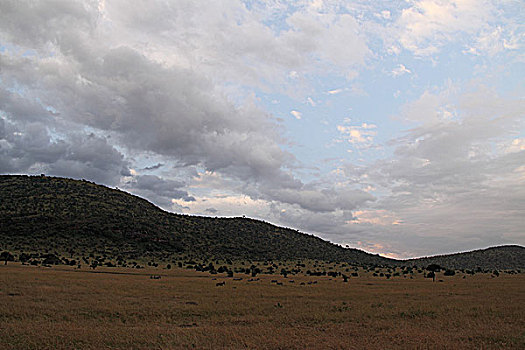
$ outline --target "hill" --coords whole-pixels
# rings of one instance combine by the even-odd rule
[[[248,218],[217,218],[183,215],[166,212],[143,199],[122,191],[105,187],[91,182],[44,176],[19,176],[5,175],[0,177],[0,249],[21,252],[57,252],[64,255],[84,255],[93,254],[131,259],[151,258],[168,261],[175,256],[183,256],[188,259],[217,258],[240,260],[281,260],[308,259],[330,261],[341,261],[364,265],[385,265],[396,261],[354,249],[347,249],[316,237]]]
[[[314,236],[249,218],[217,218],[183,215],[166,212],[146,200],[117,189],[113,189],[87,181],[44,176],[0,175],[0,251],[10,251],[19,253],[58,254],[64,256],[99,256],[120,259],[171,261],[178,259],[217,259],[262,261],[269,260],[296,260],[303,259],[345,262],[355,265],[414,266],[424,267],[433,264],[456,269],[525,269],[525,248],[518,246],[503,246],[470,252],[406,260],[394,260],[367,253],[361,250],[344,248]]]
[[[435,264],[452,269],[468,269],[475,270],[479,268],[484,270],[491,269],[508,269],[525,268],[525,248],[517,245],[509,245],[507,246],[501,246],[467,252],[453,254],[428,257],[407,260],[405,264],[410,265],[427,266],[431,264]]]

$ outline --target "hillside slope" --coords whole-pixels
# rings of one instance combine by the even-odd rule
[[[407,260],[405,264],[410,265],[427,266],[431,264],[435,264],[452,269],[469,269],[474,270],[479,268],[484,270],[489,269],[508,269],[525,268],[525,248],[517,245],[504,246],[494,247],[467,252],[429,257]]]
[[[279,227],[262,221],[245,218],[217,218],[183,215],[166,212],[146,200],[122,191],[95,184],[91,182],[44,176],[0,175],[0,250],[19,252],[58,252],[64,255],[84,255],[94,254],[127,259],[154,259],[168,261],[176,257],[203,259],[216,258],[238,260],[284,260],[305,259],[346,262],[357,265],[386,265],[393,266],[408,265],[424,267],[434,263],[447,268],[464,269],[525,269],[525,248],[517,245],[496,247],[469,252],[400,261],[367,253],[357,249],[347,249],[296,230]]]
[[[135,259],[149,257],[166,260],[175,255],[183,255],[190,258],[210,258],[214,257],[234,259],[269,260],[313,259],[329,261],[342,261],[358,264],[394,264],[394,260],[380,257],[355,249],[346,249],[311,235],[307,235],[294,230],[278,227],[261,221],[244,218],[216,218],[181,215],[166,212],[143,199],[119,190],[109,188],[86,181],[42,176],[17,176],[5,175],[0,177],[0,249],[26,252],[50,250],[65,253],[96,253]]]

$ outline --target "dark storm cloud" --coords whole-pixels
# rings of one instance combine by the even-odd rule
[[[43,118],[46,114],[41,110],[22,113],[14,107],[16,99],[31,101],[30,96],[38,96],[40,103],[59,112],[55,119],[64,122],[72,122],[115,133],[121,143],[136,151],[151,151],[161,155],[172,157],[185,164],[201,164],[211,171],[222,171],[243,179],[263,180],[269,177],[288,181],[288,177],[279,169],[294,157],[281,150],[277,142],[278,136],[268,116],[255,106],[249,104],[236,108],[216,89],[211,81],[194,71],[175,67],[166,67],[149,59],[132,48],[123,46],[115,48],[105,46],[101,39],[81,26],[76,26],[70,32],[68,17],[83,18],[83,22],[90,25],[96,22],[97,12],[83,6],[65,6],[56,7],[54,11],[46,11],[40,6],[33,6],[23,2],[5,4],[2,13],[11,18],[2,25],[3,35],[17,44],[36,50],[35,56],[24,57],[8,55],[2,59],[6,61],[5,82],[11,84],[11,89],[22,82],[27,82],[20,92],[6,97],[5,110],[14,119]],[[39,23],[39,33],[14,25],[28,17]],[[37,59],[36,56],[51,54],[46,49],[47,42],[58,52],[47,59]],[[75,47],[66,41],[75,34],[79,40]],[[37,12],[32,18],[25,12]],[[69,33],[66,37],[60,33]]]
[[[249,100],[238,106],[234,105],[209,78],[195,70],[160,63],[129,46],[110,45],[111,38],[104,38],[108,34],[115,34],[101,24],[103,20],[95,3],[64,2],[56,1],[52,5],[22,1],[2,3],[0,36],[10,44],[9,52],[1,56],[3,67],[2,74],[4,89],[0,99],[5,117],[24,131],[27,122],[38,121],[57,132],[67,135],[73,130],[80,133],[82,128],[89,127],[99,133],[113,134],[112,141],[134,154],[149,152],[186,166],[198,165],[211,172],[219,172],[225,176],[242,181],[255,189],[253,196],[296,204],[311,211],[328,211],[338,208],[350,209],[372,197],[358,192],[338,195],[329,190],[316,192],[315,188],[309,188],[284,169],[294,167],[295,157],[281,148],[281,139],[273,119]],[[79,174],[93,166],[86,158],[72,160],[64,157],[68,152],[58,152],[52,169],[68,175]],[[49,148],[75,146],[63,144],[74,140],[65,136],[59,144],[50,143]],[[29,50],[29,55],[16,54],[21,50]],[[35,26],[24,25],[26,21],[34,22]],[[110,176],[115,178],[122,172],[118,171]],[[101,176],[87,172],[86,176]],[[77,166],[69,165],[73,160]]]
[[[337,190],[331,189],[321,189],[304,187],[297,189],[278,189],[274,190],[268,189],[266,192],[271,199],[277,200],[283,203],[292,204],[297,204],[302,208],[312,212],[331,212],[338,209],[345,210],[352,210],[360,206],[369,201],[375,200],[375,197],[366,192],[359,190],[341,189]]]
[[[165,165],[162,163],[158,163],[152,166],[144,167],[143,170],[155,170],[159,169]]]
[[[30,48],[38,49],[49,44],[72,45],[78,45],[79,33],[88,32],[95,27],[97,19],[96,12],[98,1],[63,1],[59,0],[41,1],[6,0],[1,2],[0,20],[2,31],[1,35],[8,42]]]
[[[51,175],[63,176],[75,178],[85,178],[108,185],[118,184],[121,176],[129,175],[128,164],[121,153],[108,143],[106,139],[90,134],[71,134],[66,138],[53,139],[46,127],[41,124],[35,123],[26,124],[22,130],[10,123],[0,119],[0,173],[45,173]]]
[[[188,195],[186,191],[181,191],[180,188],[184,187],[186,183],[177,181],[169,180],[165,180],[157,176],[153,175],[139,175],[134,177],[132,184],[134,189],[145,190],[150,191],[160,196],[169,198],[182,199],[186,201],[192,201],[195,199]]]
[[[181,189],[187,185],[181,181],[167,180],[154,175],[137,175],[132,177],[129,181],[124,184],[125,189],[144,197],[156,204],[167,210],[171,210],[173,205],[172,200],[175,199],[181,199],[187,202],[191,202],[196,199],[189,195],[186,191]]]

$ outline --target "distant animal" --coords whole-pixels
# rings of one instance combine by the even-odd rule
[[[217,283],[216,282],[216,286],[225,286],[225,281]]]
[[[280,285],[282,286],[284,284],[282,282],[278,282],[275,284]]]
[[[243,280],[243,278],[233,278],[234,281],[239,281]]]
[[[271,280],[271,283],[277,283],[277,280]]]
[[[161,279],[161,276],[157,275],[150,275],[150,279]]]

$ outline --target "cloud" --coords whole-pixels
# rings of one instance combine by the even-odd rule
[[[520,83],[506,77],[500,87],[482,76],[488,70],[495,76],[518,72],[506,67],[509,57],[519,62],[523,40],[516,2],[415,0],[396,5],[356,2],[262,2],[216,1],[204,7],[194,1],[63,1],[43,2],[6,0],[0,3],[0,173],[44,173],[82,178],[124,188],[149,199],[166,209],[191,213],[258,217],[318,234],[340,243],[346,242],[399,255],[429,253],[429,249],[454,249],[508,242],[523,242],[522,223],[525,171],[523,165],[523,100],[504,97]],[[376,124],[346,122],[322,133],[359,151],[374,147],[388,137],[393,138],[381,152],[368,151],[367,165],[346,164],[340,155],[318,153],[320,157],[338,160],[317,166],[313,176],[307,160],[317,156],[298,149],[295,130],[286,130],[281,120],[270,113],[288,102],[291,106],[304,103],[319,110],[319,118],[332,125],[331,116],[344,115],[350,105],[361,113],[375,113],[373,121],[394,113],[393,119]],[[406,91],[399,87],[399,99],[379,104],[371,92],[385,81],[375,81],[373,70],[379,64],[392,68],[393,78],[417,71]],[[440,58],[458,61],[457,53],[467,53],[468,64],[472,64],[476,80],[467,81],[463,75],[447,80],[448,69],[436,68],[424,76],[428,63],[417,59],[427,57],[437,66]],[[344,93],[349,96],[319,105],[319,97]],[[500,89],[501,96],[488,88],[470,89],[481,81]],[[402,64],[386,54],[404,55]],[[290,115],[301,119],[301,111],[293,110]],[[399,134],[402,124],[410,128]],[[519,87],[512,93],[522,95]]]
[[[347,222],[353,219],[353,215],[351,211],[343,210],[338,210],[327,212],[310,212],[303,209],[292,206],[281,206],[274,208],[273,214],[276,221],[283,225],[288,226],[315,233],[324,239],[328,239],[334,242],[339,242],[342,237],[353,237],[359,235],[359,230],[353,230],[348,226]]]
[[[320,68],[331,69],[344,77],[352,67],[361,66],[371,54],[357,21],[352,15],[333,6],[317,8],[304,3],[291,4],[281,3],[278,7],[270,2],[259,2],[247,4],[241,1],[216,1],[204,8],[193,1],[184,0],[169,4],[159,1],[131,4],[126,1],[113,1],[106,4],[103,14],[112,27],[121,30],[118,36],[119,42],[129,41],[152,59],[188,68],[198,66],[204,75],[231,82],[240,82],[244,85],[278,89],[297,89],[297,79],[289,79],[289,72],[298,72],[301,77]]]
[[[456,40],[463,35],[474,37],[482,30],[488,27],[492,21],[497,11],[491,1],[478,1],[474,0],[460,1],[420,0],[412,2],[412,6],[404,9],[396,22],[396,26],[400,28],[399,41],[401,46],[419,56],[428,56],[437,53],[441,47]]]
[[[331,95],[333,95],[341,93],[344,90],[342,89],[332,89],[334,90],[329,90],[327,93]]]
[[[307,98],[307,103],[313,107],[317,106],[316,105],[316,102],[310,97]]]
[[[210,171],[221,171],[238,178],[265,181],[274,178],[287,180],[281,169],[287,162],[293,162],[293,156],[279,148],[280,138],[268,115],[249,100],[237,108],[209,79],[195,71],[172,65],[164,66],[131,46],[110,47],[112,39],[100,40],[105,29],[97,25],[98,10],[76,4],[73,11],[65,4],[49,14],[43,7],[32,8],[29,3],[19,2],[15,11],[2,11],[17,17],[16,23],[37,11],[43,12],[45,19],[40,23],[41,29],[38,33],[10,27],[4,23],[1,31],[14,42],[37,50],[38,54],[27,56],[15,53],[2,54],[4,79],[5,92],[21,85],[23,94],[5,93],[3,106],[9,120],[34,119],[44,122],[51,119],[49,113],[39,105],[50,106],[57,112],[51,122],[64,132],[73,125],[77,128],[87,127],[113,135],[115,141],[132,152],[149,152],[174,159],[182,164],[203,166]],[[83,25],[70,32],[69,21],[58,20],[71,17],[70,12],[92,26],[90,31],[83,32]],[[25,111],[13,109],[22,105],[35,106],[32,110]],[[75,34],[79,42],[74,47],[68,39]],[[61,13],[61,8],[69,12]]]
[[[165,165],[162,163],[158,163],[152,166],[144,167],[143,170],[155,170],[159,169]]]
[[[206,215],[215,215],[220,213],[221,216],[239,216],[243,215],[254,218],[264,218],[268,220],[267,214],[269,211],[270,203],[260,199],[253,199],[245,195],[231,194],[211,194],[213,195],[199,197],[194,201],[187,203],[185,203],[179,200],[174,202],[181,204],[185,204],[187,207],[186,211],[193,214]]]
[[[388,212],[384,210],[363,210],[361,211],[355,211],[354,214],[355,218],[351,223],[358,224],[367,224],[383,226],[398,225],[402,224],[402,221],[395,217],[395,214]]]
[[[376,129],[376,125],[372,124],[363,123],[359,126],[339,125],[338,124],[337,129],[341,135],[342,139],[347,142],[360,148],[364,148],[372,146],[374,138],[377,133],[372,129]]]
[[[187,185],[184,182],[180,181],[166,179],[153,175],[136,175],[129,179],[125,184],[125,189],[133,192],[147,198],[154,203],[166,209],[171,209],[174,200],[180,199],[184,203],[195,201],[195,198],[191,196],[185,190],[181,190]]]
[[[391,75],[394,77],[403,76],[401,75],[413,73],[402,64],[399,64],[397,67],[392,70]]]
[[[239,104],[232,102],[221,87],[207,76],[207,68],[198,71],[190,68],[195,57],[162,57],[167,60],[164,64],[155,49],[151,51],[139,45],[144,32],[154,33],[152,47],[162,48],[164,53],[193,51],[184,46],[187,40],[176,40],[179,35],[186,35],[189,29],[166,17],[172,15],[186,24],[189,18],[213,20],[197,32],[196,39],[205,51],[208,43],[214,51],[201,52],[207,57],[214,57],[230,65],[239,52],[245,58],[253,54],[258,58],[247,67],[241,64],[237,72],[270,63],[268,54],[274,50],[284,50],[271,58],[273,67],[281,65],[287,68],[302,60],[297,57],[286,63],[288,51],[292,57],[299,52],[319,52],[317,59],[346,67],[362,63],[366,53],[363,40],[357,33],[356,23],[349,15],[325,15],[305,9],[288,17],[290,29],[275,37],[268,27],[253,37],[240,40],[232,33],[243,33],[238,26],[245,27],[253,34],[262,27],[240,8],[239,21],[228,21],[223,33],[232,32],[228,39],[210,45],[209,26],[226,24],[218,13],[235,18],[236,5],[229,5],[222,11],[208,11],[187,2],[183,18],[177,10],[181,3],[169,9],[162,3],[148,3],[148,11],[136,5],[125,5],[119,13],[114,6],[119,2],[106,3],[102,14],[96,6],[84,6],[80,3],[59,2],[52,12],[42,6],[22,1],[13,6],[4,4],[3,16],[11,18],[0,26],[3,37],[21,48],[3,54],[3,110],[8,121],[16,123],[23,134],[28,122],[37,121],[53,129],[54,133],[68,135],[71,130],[83,131],[89,129],[100,135],[107,135],[113,144],[107,147],[119,147],[126,154],[151,154],[186,167],[199,167],[210,172],[219,172],[225,177],[246,183],[251,195],[325,211],[329,203],[336,204],[331,193],[317,194],[320,203],[316,208],[311,198],[316,190],[306,190],[303,184],[285,169],[294,167],[295,157],[281,147],[282,139],[272,118],[249,97]],[[154,201],[166,207],[170,198],[187,197],[187,191],[166,179],[136,175],[126,186],[135,193],[151,195]],[[66,151],[55,153],[54,167],[68,175],[80,173],[91,166],[86,157],[76,160],[86,165],[72,173]],[[11,24],[20,22],[31,17],[40,27],[38,32]],[[355,43],[351,50],[337,48],[333,36]],[[73,138],[65,137],[59,142],[47,141],[55,148],[68,148]],[[110,182],[116,182],[117,176],[128,172],[112,171]],[[349,208],[351,199],[344,199],[339,204]],[[224,56],[224,45],[228,45],[231,55]],[[83,24],[71,27],[71,21],[77,20]],[[33,50],[33,55],[21,54],[28,49]],[[175,35],[169,41],[164,31]],[[275,57],[283,57],[284,61],[275,63]],[[294,111],[294,117],[301,117],[300,112]],[[214,73],[221,70],[214,66]],[[159,21],[156,16],[167,19]]]
[[[507,50],[516,50],[523,46],[525,40],[523,36],[508,28],[499,25],[497,26],[488,28],[479,33],[477,37],[464,52],[476,55],[483,55],[494,56]]]
[[[426,90],[415,100],[409,102],[402,106],[402,110],[401,117],[405,120],[413,122],[418,122],[428,124],[436,124],[452,120],[457,119],[457,101],[455,101],[453,97],[457,95],[458,87],[448,82],[446,87],[440,91],[432,91]]]
[[[107,142],[106,138],[90,134],[75,133],[62,137],[52,137],[45,126],[37,123],[31,123],[26,125],[21,129],[11,122],[0,119],[0,173],[44,173],[51,175],[70,177],[79,179],[86,178],[107,185],[114,185],[119,183],[121,177],[129,174],[129,163],[119,151]]]
[[[298,120],[300,120],[302,117],[302,113],[298,111],[294,110],[293,110],[289,113],[293,116]]]
[[[525,150],[525,138],[515,138],[508,144],[504,146],[504,152],[507,153],[511,153],[523,151]]]
[[[299,190],[290,189],[278,190],[267,190],[266,192],[270,198],[285,203],[296,205],[311,212],[331,212],[339,209],[348,211],[352,210],[368,201],[373,201],[375,198],[370,194],[364,191],[358,190],[353,190],[348,188],[328,189],[312,189],[302,188]]]
[[[332,64],[335,64],[341,67],[349,67],[356,64],[364,64],[366,56],[370,53],[366,43],[364,35],[360,34],[360,30],[357,20],[349,14],[336,14],[329,11],[325,12],[308,9],[310,10],[296,12],[287,18],[286,22],[292,28],[284,36],[285,40],[288,44],[302,52],[309,52],[316,46],[316,51],[320,58]]]
[[[489,90],[482,89],[474,92],[461,94],[455,98],[458,102],[456,106],[462,117],[458,120],[444,120],[437,124],[434,120],[428,120],[418,127],[409,130],[403,140],[398,140],[394,158],[378,162],[366,171],[370,174],[370,181],[376,184],[380,191],[385,190],[389,192],[374,204],[374,208],[389,211],[400,219],[404,230],[422,238],[447,237],[459,246],[481,246],[514,241],[523,237],[520,212],[523,212],[523,177],[519,165],[523,163],[525,151],[516,149],[511,153],[495,149],[494,144],[509,137],[512,131],[523,127],[523,101],[504,99]],[[435,101],[429,100],[430,105],[434,105]],[[450,100],[441,102],[449,105]]]

